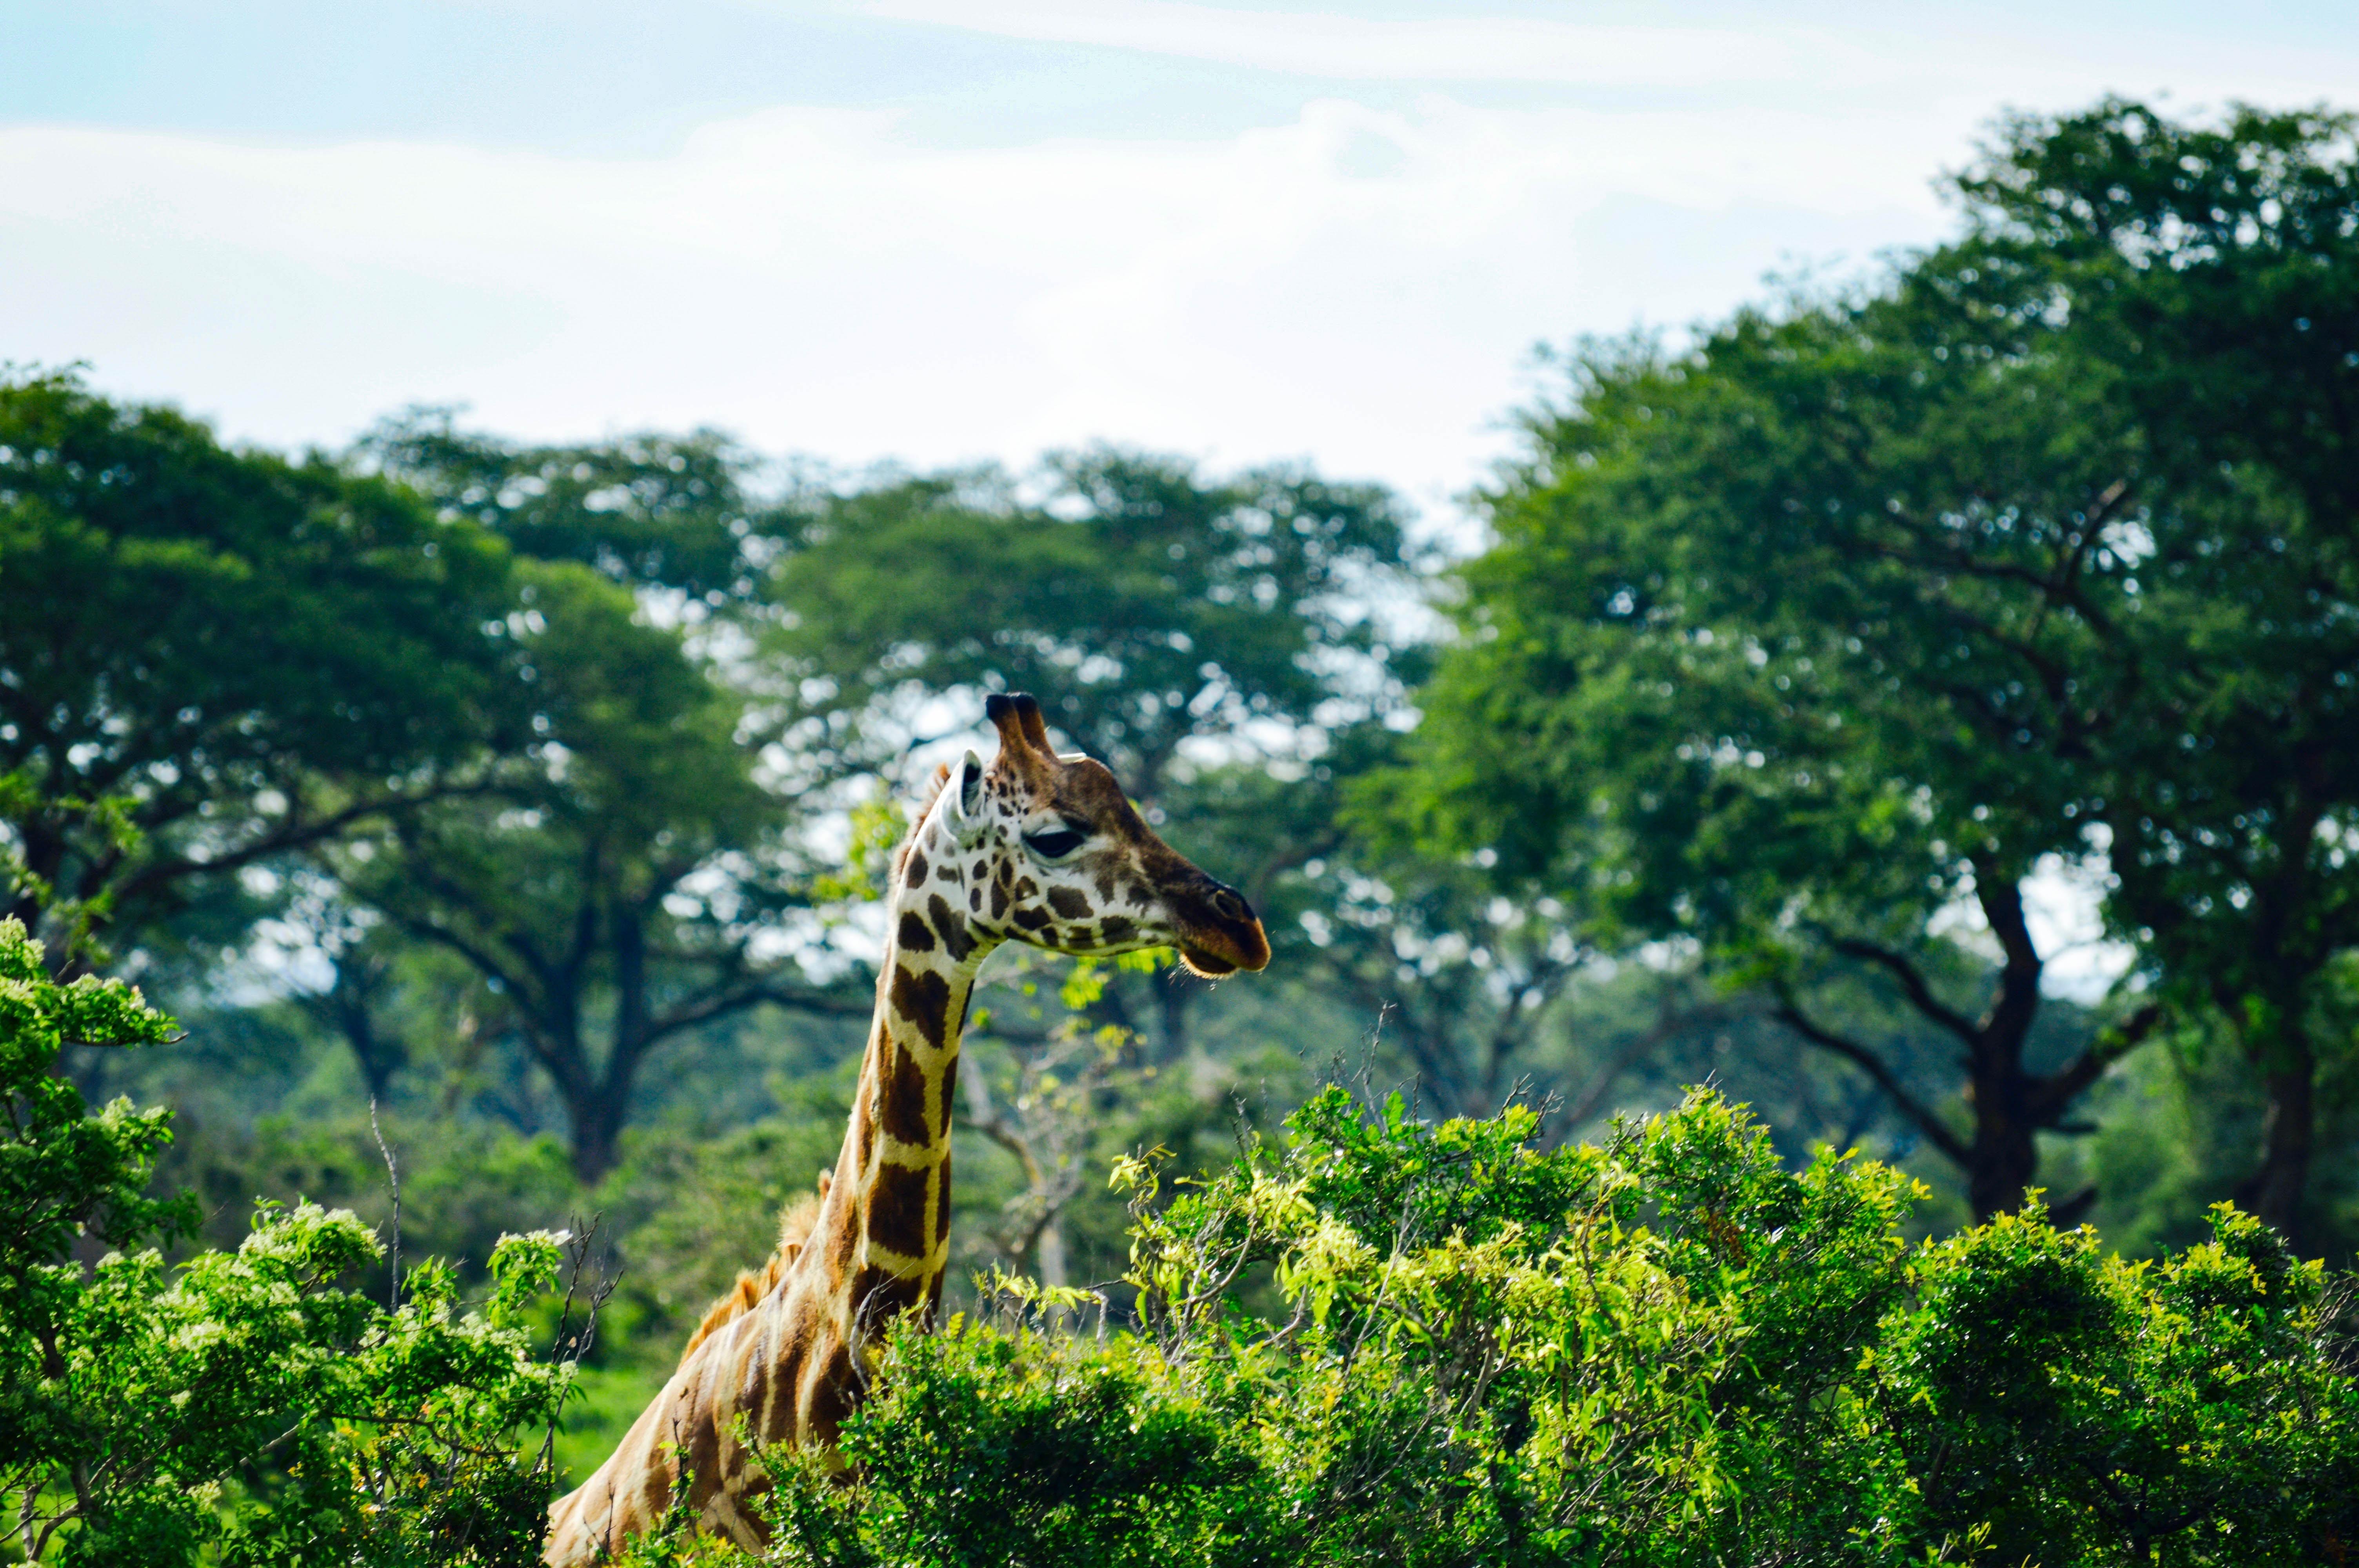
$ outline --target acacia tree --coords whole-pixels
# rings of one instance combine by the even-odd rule
[[[188,899],[199,882],[332,840],[373,818],[472,783],[479,758],[522,730],[506,644],[484,633],[507,607],[509,557],[495,537],[462,520],[439,521],[397,487],[318,461],[224,449],[203,426],[164,407],[116,406],[59,373],[0,382],[0,911],[52,937],[52,962],[69,960],[77,932],[105,927],[128,938]]]
[[[579,566],[528,566],[516,636],[538,697],[540,739],[501,775],[497,793],[408,814],[333,856],[333,871],[353,897],[384,914],[411,937],[456,952],[499,989],[503,1015],[565,1105],[576,1172],[589,1183],[612,1167],[642,1068],[658,1046],[691,1029],[767,1001],[849,1015],[866,1011],[862,998],[802,983],[791,964],[762,964],[750,947],[794,897],[770,849],[777,804],[754,779],[755,754],[735,735],[741,702],[685,654],[679,633],[644,622],[629,592]]]
[[[2137,942],[2161,993],[2181,1007],[2210,1006],[2234,1033],[2267,1093],[2263,1150],[2236,1198],[2296,1237],[2312,1223],[2319,1059],[2351,1042],[2332,1011],[2332,968],[2359,937],[2359,133],[2351,115],[2237,108],[2215,126],[2173,123],[2138,103],[2112,100],[2079,115],[2011,122],[1991,160],[1963,186],[1983,217],[1970,261],[2068,317],[2075,361],[2128,410],[2139,435],[2130,484],[2140,531],[2114,537],[2125,604],[2110,638],[2126,665],[2088,807],[2111,836],[2115,927]]]
[[[2011,1206],[2036,1169],[2035,1132],[2066,1126],[2073,1098],[2175,1003],[2208,991],[2273,1040],[2256,1058],[2300,1064],[2288,1035],[2299,979],[2348,940],[2332,824],[2350,779],[2348,514],[2300,526],[2333,492],[2270,478],[2258,428],[2239,437],[2233,413],[2259,407],[2267,339],[2241,363],[2196,323],[2213,310],[2293,308],[2260,283],[2210,276],[2248,225],[2224,206],[2177,262],[2152,246],[2182,232],[2152,202],[2130,222],[2127,166],[2103,167],[2097,149],[2158,159],[2155,188],[2226,169],[2257,224],[2272,167],[2313,203],[2301,232],[2335,232],[2318,208],[2349,170],[2339,122],[2246,116],[2216,135],[2169,129],[2135,107],[2109,103],[2073,122],[2016,124],[1966,191],[1977,227],[1860,298],[1744,314],[1678,358],[1634,344],[1593,346],[1576,360],[1571,400],[1530,416],[1531,457],[1488,498],[1500,545],[1469,573],[1468,639],[1431,697],[1430,804],[1446,831],[1484,835],[1607,896],[1640,932],[1696,934],[1741,978],[1767,984],[1792,1026],[1878,1077],[1966,1174],[1977,1212]],[[2108,903],[2165,982],[2149,1002],[2049,1073],[2026,1066],[2046,958],[2032,941],[2022,888],[2044,857],[2111,848],[2121,885]],[[1971,1133],[1891,1082],[1876,1054],[1814,1018],[1799,982],[1831,964],[1865,965],[1959,1042],[1971,1093]],[[1923,960],[1949,911],[1971,899],[1998,960],[1983,1000],[1940,986]],[[2348,258],[2326,243],[2267,278],[2310,288],[2321,323],[2353,286]],[[2272,935],[2255,897],[2263,862],[2303,868],[2270,885],[2299,903],[2306,946]],[[2299,1230],[2298,1182],[2246,1189],[2266,1219]],[[2184,417],[2176,391],[2214,377],[2244,391]],[[2332,404],[2340,358],[2286,394]],[[2288,776],[2321,782],[2294,816],[2282,804]]]

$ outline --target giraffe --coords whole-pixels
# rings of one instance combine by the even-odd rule
[[[951,1123],[963,1022],[975,974],[988,954],[1007,939],[1078,956],[1175,946],[1191,972],[1215,978],[1266,966],[1267,939],[1247,902],[1167,847],[1141,818],[1103,762],[1051,749],[1038,703],[1026,694],[992,695],[985,703],[1000,748],[987,769],[974,752],[936,775],[935,791],[894,860],[875,1011],[842,1153],[817,1195],[787,1211],[777,1250],[707,1314],[671,1379],[592,1478],[552,1506],[544,1562],[560,1568],[595,1563],[662,1519],[678,1496],[701,1529],[758,1549],[766,1530],[747,1503],[763,1487],[737,1426],[766,1445],[810,1444],[825,1453],[856,1402],[886,1326],[906,1313],[929,1325],[941,1299],[950,1224]]]

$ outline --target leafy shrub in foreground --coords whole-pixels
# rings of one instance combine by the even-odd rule
[[[1920,1188],[1888,1167],[1829,1152],[1789,1172],[1744,1110],[1706,1091],[1596,1147],[1540,1148],[1531,1110],[1426,1126],[1397,1098],[1374,1111],[1332,1088],[1210,1181],[1166,1184],[1152,1156],[1116,1167],[1132,1210],[1129,1329],[1108,1333],[1100,1297],[1014,1283],[1011,1312],[888,1338],[835,1465],[773,1454],[769,1563],[841,1567],[1402,1564],[2265,1564],[2341,1561],[2359,1530],[2359,1390],[2340,1357],[2340,1291],[2253,1219],[2221,1206],[2208,1241],[2156,1265],[2127,1263],[2032,1212],[1912,1249],[1899,1228]],[[144,1195],[168,1118],[118,1102],[93,1115],[51,1067],[65,1042],[136,1046],[172,1028],[122,986],[52,983],[20,926],[0,924],[0,1542],[62,1562],[525,1565],[535,1560],[550,1476],[530,1436],[551,1419],[571,1369],[536,1363],[516,1324],[559,1268],[558,1238],[506,1238],[494,1252],[488,1312],[462,1314],[450,1267],[422,1265],[392,1311],[336,1284],[379,1256],[375,1233],[341,1211],[265,1209],[243,1246],[169,1268],[150,1243],[190,1224],[189,1206]],[[680,1522],[626,1555],[647,1565],[743,1558]],[[1042,1326],[1096,1311],[1095,1337]]]
[[[1100,1343],[1012,1319],[894,1336],[843,1441],[848,1481],[801,1455],[774,1454],[772,1563],[836,1565],[1749,1563],[2256,1564],[2334,1561],[2359,1524],[2359,1390],[2337,1360],[2327,1281],[2247,1216],[2214,1210],[2212,1240],[2158,1265],[2128,1264],[2032,1212],[1911,1249],[1898,1228],[1919,1189],[1888,1167],[1828,1152],[1792,1173],[1742,1110],[1704,1091],[1600,1147],[1538,1148],[1532,1112],[1423,1126],[1397,1099],[1372,1113],[1332,1088],[1301,1108],[1282,1148],[1256,1148],[1211,1182],[1167,1190],[1147,1160],[1116,1171],[1133,1195],[1136,1329]],[[642,1563],[710,1561],[730,1550],[681,1535],[639,1547]],[[1085,1298],[1025,1286],[1023,1301],[1070,1314]]]
[[[92,1115],[76,1088],[51,1070],[64,1044],[136,1047],[169,1037],[173,1025],[120,983],[54,984],[20,923],[0,920],[0,1550],[86,1564],[536,1563],[549,1485],[525,1436],[552,1420],[567,1370],[536,1362],[516,1321],[559,1271],[560,1238],[545,1233],[504,1238],[490,1259],[495,1285],[486,1314],[459,1311],[455,1271],[432,1260],[408,1274],[407,1300],[391,1311],[335,1283],[382,1255],[376,1234],[343,1211],[266,1207],[236,1251],[202,1251],[177,1270],[150,1244],[192,1227],[193,1206],[145,1196],[155,1156],[169,1139],[168,1114],[116,1102]],[[77,1253],[83,1238],[117,1249],[93,1260]]]

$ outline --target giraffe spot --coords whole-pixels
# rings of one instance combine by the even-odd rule
[[[849,1346],[840,1342],[831,1346],[823,1362],[819,1365],[805,1402],[804,1432],[824,1444],[833,1445],[844,1418],[850,1413],[858,1397],[857,1376]]]
[[[841,1285],[848,1276],[856,1255],[859,1238],[856,1228],[848,1221],[849,1206],[844,1219],[840,1221],[827,1238],[827,1249],[822,1258],[828,1268],[828,1282],[831,1292]]]
[[[907,867],[906,885],[913,889],[920,887],[926,880],[929,872],[929,862],[921,850],[912,849]]]
[[[1017,881],[1014,889],[1014,896],[1020,901],[1034,897],[1039,892],[1037,883],[1028,877]]]
[[[1127,918],[1117,915],[1108,915],[1100,923],[1100,939],[1108,946],[1132,939],[1136,928],[1134,922]]]
[[[1140,908],[1149,907],[1153,901],[1151,891],[1143,881],[1130,881],[1125,884],[1125,897],[1127,903]]]
[[[941,1244],[951,1239],[951,1152],[948,1145],[941,1152],[941,1190],[934,1194],[934,1249],[941,1249]],[[941,1276],[934,1276],[937,1298],[941,1297]],[[943,1094],[943,1104],[949,1104],[949,1094]]]
[[[946,1141],[939,1169],[940,1174],[935,1221],[934,1246],[938,1250],[948,1238],[951,1222],[951,1152]],[[951,1097],[947,1089],[952,1075],[945,1074],[942,1101],[944,1119],[942,1125],[947,1128]],[[940,1275],[936,1279],[935,1299],[939,1299]]]
[[[973,870],[973,877],[978,883],[986,880],[988,873],[988,866],[985,861],[978,860]]]
[[[897,967],[891,985],[890,997],[895,1010],[917,1028],[929,1044],[939,1050],[945,1041],[950,988],[947,980],[936,973],[912,973],[908,968]]]
[[[887,1162],[880,1165],[869,1195],[866,1228],[869,1240],[909,1258],[923,1258],[929,1250],[927,1205],[932,1172],[926,1168],[908,1168]]]
[[[944,861],[936,871],[937,880],[945,883],[955,885],[962,880],[961,871],[955,864]]]
[[[782,1347],[776,1363],[772,1384],[784,1397],[774,1400],[760,1409],[758,1429],[766,1442],[776,1443],[790,1433],[798,1412],[796,1408],[799,1379],[806,1346],[804,1339],[799,1336]]]
[[[905,950],[919,951],[930,951],[935,946],[934,935],[916,912],[908,911],[902,914],[897,931],[898,945]]]
[[[982,905],[983,896],[982,890],[979,886],[970,890],[969,901],[971,912],[979,913]]]
[[[870,1335],[881,1338],[885,1326],[923,1299],[926,1282],[922,1277],[904,1277],[873,1265],[864,1268],[853,1282],[851,1295],[852,1319]]]
[[[865,1171],[875,1141],[875,1075],[891,1048],[889,1037],[881,1029],[870,1054],[870,1063],[860,1082],[852,1119],[854,1170]]]
[[[963,920],[959,917],[951,903],[938,893],[929,898],[928,911],[944,950],[953,961],[963,961],[976,945]]]
[[[1022,929],[1037,933],[1051,924],[1051,917],[1045,912],[1034,906],[1023,906],[1016,909],[1009,918],[1014,925]]]
[[[954,1062],[941,1070],[941,1081],[934,1085],[934,1093],[942,1098],[934,1113],[934,1125],[941,1128],[941,1212],[947,1216],[951,1210],[951,1102],[958,1097],[958,1065]],[[960,1019],[960,1023],[965,1023],[965,1019]],[[943,1219],[943,1224],[949,1224],[949,1219]]]
[[[1065,886],[1057,886],[1049,889],[1047,895],[1048,902],[1059,915],[1068,919],[1077,920],[1086,917],[1093,908],[1086,897],[1078,890]]]
[[[669,1509],[673,1499],[675,1482],[673,1462],[668,1459],[664,1462],[647,1464],[639,1501],[639,1511],[642,1517],[651,1521],[661,1519]]]
[[[882,1129],[893,1139],[904,1144],[922,1145],[930,1141],[932,1134],[927,1117],[927,1084],[924,1070],[908,1051],[895,1047],[889,1080],[881,1103]]]
[[[991,883],[990,895],[992,909],[992,918],[996,921],[1004,918],[1009,903],[1008,886],[1007,881],[1003,877]]]
[[[757,1433],[763,1426],[763,1414],[766,1408],[773,1370],[772,1358],[763,1354],[758,1345],[747,1358],[746,1373],[741,1387],[739,1407],[750,1416],[749,1423]]]
[[[721,1483],[720,1433],[710,1407],[699,1412],[689,1424],[684,1465],[690,1471],[688,1504],[691,1511],[701,1511],[703,1506],[719,1488]]]

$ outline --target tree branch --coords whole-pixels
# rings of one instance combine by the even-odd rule
[[[2163,1021],[2163,1011],[2158,1003],[2147,1003],[2117,1026],[2101,1030],[2079,1056],[2060,1070],[2035,1082],[2030,1097],[2041,1125],[2052,1125],[2072,1099],[2096,1081],[2109,1067],[2140,1045]]]
[[[1805,1015],[1782,984],[1774,989],[1778,1001],[1775,1016],[1809,1042],[1852,1062],[1871,1078],[1913,1124],[1945,1155],[1962,1167],[1970,1162],[1971,1146],[1907,1088],[1873,1051],[1856,1042],[1824,1028]]]
[[[1906,991],[1912,1005],[1923,1015],[1951,1033],[1971,1048],[1979,1043],[1982,1032],[1974,1023],[1941,1002],[1923,975],[1904,955],[1858,938],[1840,938],[1832,943],[1835,950],[1844,956],[1877,965],[1891,973]]]

